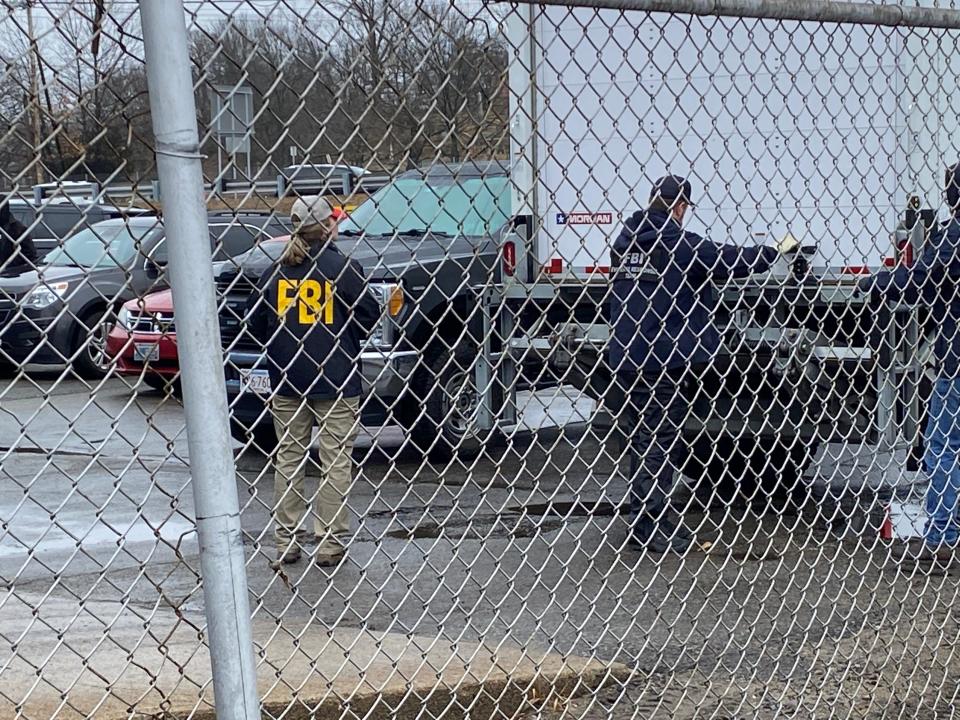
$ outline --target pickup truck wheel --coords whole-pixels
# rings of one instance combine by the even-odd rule
[[[414,395],[405,423],[418,450],[439,460],[448,460],[456,456],[466,459],[476,457],[482,446],[481,432],[476,425],[476,413],[481,399],[473,376],[477,353],[464,349],[453,352],[445,351],[426,358],[423,365],[415,372],[412,384]]]
[[[230,425],[231,436],[238,442],[245,446],[245,449],[252,448],[268,456],[274,452],[278,441],[272,421],[261,422],[251,429],[231,418]]]
[[[767,443],[755,446],[750,462],[752,474],[759,482],[759,487],[751,499],[754,504],[778,513],[793,513],[804,507],[810,498],[810,487],[804,480],[804,474],[812,462],[819,448],[818,444],[797,440],[791,446],[777,443],[771,448]]]
[[[744,474],[744,465],[743,458],[730,438],[714,438],[702,437],[692,443],[680,472],[692,482],[693,492],[706,507],[716,503],[727,505],[733,503],[738,495]]]

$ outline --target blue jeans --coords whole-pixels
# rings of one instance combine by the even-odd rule
[[[925,529],[925,540],[928,545],[935,546],[940,544],[955,545],[958,541],[958,497],[960,493],[960,467],[957,462],[960,455],[960,378],[938,378],[930,402],[925,438],[924,466],[930,480],[926,498],[926,508],[928,517]]]

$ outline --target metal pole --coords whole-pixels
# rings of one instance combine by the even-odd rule
[[[182,0],[152,0],[140,4],[150,104],[155,137],[158,173],[164,192],[164,223],[170,249],[169,271],[175,306],[186,310],[176,318],[184,401],[217,717],[235,720],[256,720],[260,718],[244,555],[234,463],[228,426],[228,415],[198,134],[196,111]]]
[[[840,2],[832,0],[493,0],[518,5],[531,5],[676,13],[709,16],[721,16],[781,20],[789,20],[908,27],[923,27],[947,29],[960,29],[960,11],[952,9],[886,4],[871,4],[864,2]]]

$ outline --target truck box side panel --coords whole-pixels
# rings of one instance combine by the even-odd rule
[[[536,243],[537,261],[546,264],[559,257],[569,269],[609,264],[609,247],[624,217],[645,204],[653,180],[669,171],[690,176],[698,206],[688,226],[717,240],[740,243],[767,242],[789,229],[820,249],[814,264],[838,269],[850,265],[877,265],[889,251],[889,236],[909,192],[904,186],[909,140],[901,96],[906,79],[903,63],[904,37],[895,29],[601,11],[552,7],[536,13],[534,40],[538,82],[535,120],[537,208],[542,228]]]

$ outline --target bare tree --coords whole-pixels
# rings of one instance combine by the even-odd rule
[[[396,164],[416,165],[432,157],[455,160],[470,156],[493,156],[502,153],[506,114],[505,100],[506,51],[488,24],[473,16],[464,15],[455,3],[394,0],[335,0],[341,20],[333,44],[337,48],[339,73],[349,81],[348,110],[361,128],[367,150]]]
[[[145,71],[141,59],[138,17],[128,6],[114,6],[112,14],[104,16],[99,2],[74,0],[69,11],[58,19],[44,54],[49,86],[59,109],[56,119],[58,134],[64,141],[61,145],[61,173],[80,174],[104,178],[116,175],[137,177],[152,165],[150,123]]]
[[[53,177],[94,177],[110,179],[147,174],[152,166],[152,145],[144,68],[142,63],[137,19],[131,8],[124,16],[119,14],[125,5],[104,16],[99,3],[77,0],[68,6],[36,4],[36,37],[29,37],[21,22],[7,23],[0,43],[6,68],[0,83],[12,88],[28,88],[31,77],[38,73],[40,90],[40,150],[46,175]],[[22,128],[23,116],[35,108],[28,108],[32,93],[6,93],[2,121],[8,140],[28,136],[31,153],[37,144]],[[3,158],[7,175],[16,175],[17,162],[30,162],[22,152],[20,157]],[[30,68],[31,42],[37,43],[38,68]]]
[[[206,139],[207,151],[215,155],[216,148],[212,130],[211,90],[218,86],[251,88],[254,94],[255,114],[252,148],[256,167],[271,166],[273,170],[285,164],[288,147],[297,147],[301,153],[328,154],[335,152],[335,143],[325,132],[329,123],[327,112],[334,104],[331,77],[322,60],[327,50],[314,34],[291,24],[276,23],[268,24],[234,20],[195,38],[192,53],[199,74],[201,91],[198,98],[202,116],[210,126]]]
[[[390,170],[431,161],[505,156],[507,141],[506,52],[492,16],[480,10],[467,15],[457,3],[440,0],[332,0],[317,11],[322,17],[307,20],[293,11],[263,19],[235,13],[214,26],[195,23],[192,51],[198,85],[198,110],[206,126],[205,150],[213,159],[217,154],[211,126],[210,90],[215,86],[249,86],[254,94],[253,164],[263,178],[288,162],[293,147],[298,161],[322,162],[328,159]],[[50,176],[139,179],[153,171],[153,157],[147,91],[135,5],[115,4],[105,14],[99,0],[76,0],[65,6],[51,4],[40,17],[38,42],[43,103],[41,156]],[[15,20],[0,27],[0,129],[4,134],[0,163],[11,178],[37,158],[28,106],[30,98],[29,38],[13,10],[7,10]],[[217,170],[212,161],[206,169],[211,175]]]

